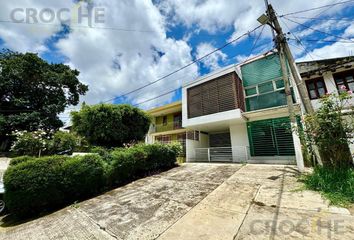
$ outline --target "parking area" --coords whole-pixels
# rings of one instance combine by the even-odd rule
[[[136,239],[270,239],[294,239],[298,238],[311,239],[325,239],[329,237],[333,239],[353,239],[354,233],[354,217],[347,209],[330,206],[318,193],[299,190],[302,185],[297,180],[295,167],[282,165],[254,165],[194,163],[183,165],[166,172],[139,180],[86,201],[79,203],[38,219],[19,225],[0,229],[0,239]]]

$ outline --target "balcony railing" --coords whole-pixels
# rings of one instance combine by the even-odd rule
[[[182,121],[173,121],[175,122],[171,122],[166,124],[161,124],[155,125],[155,132],[161,132],[173,130],[180,129],[182,129]]]

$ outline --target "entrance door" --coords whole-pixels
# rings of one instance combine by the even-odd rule
[[[226,132],[222,133],[210,133],[209,136],[210,156],[210,161],[216,161],[225,162],[232,161],[232,154],[231,141],[230,134],[229,132]]]

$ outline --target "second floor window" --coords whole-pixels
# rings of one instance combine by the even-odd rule
[[[306,83],[307,88],[310,99],[317,99],[321,97],[326,94],[327,91],[326,88],[323,78],[316,78],[318,79],[307,80]]]
[[[336,84],[338,90],[341,91],[343,86],[348,90],[354,91],[354,71],[347,71],[345,72],[334,74],[334,77]]]

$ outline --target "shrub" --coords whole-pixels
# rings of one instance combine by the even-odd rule
[[[109,175],[109,182],[114,185],[120,184],[128,181],[134,178],[143,171],[143,167],[147,157],[147,153],[142,148],[136,147],[133,147],[125,149],[116,149],[111,153],[112,157],[112,161],[110,170]]]
[[[80,156],[71,158],[67,160],[63,163],[63,176],[62,183],[63,181],[64,192],[67,197],[67,200],[77,200],[86,197],[90,196],[99,192],[102,187],[104,183],[105,169],[105,165],[101,157],[95,154],[90,155]]]
[[[22,216],[37,214],[43,211],[54,209],[63,205],[86,197],[98,192],[103,185],[105,168],[104,163],[101,157],[97,155],[88,155],[71,158],[63,156],[54,156],[39,158],[34,158],[25,160],[9,167],[5,173],[4,177],[5,193],[5,198],[9,211]]]
[[[90,144],[108,147],[121,147],[124,143],[128,143],[143,140],[149,128],[150,122],[149,116],[141,110],[135,107],[128,105],[106,104],[100,104],[92,106],[83,105],[82,109],[78,112],[73,112],[72,115],[73,129],[79,134],[87,139]]]
[[[307,188],[312,190],[319,191],[334,204],[339,205],[346,206],[351,203],[354,203],[354,169],[337,169],[322,167],[316,167],[313,173],[308,175],[304,176],[303,180]]]
[[[164,144],[158,144],[160,143],[156,144],[144,145],[143,146],[148,153],[148,156],[146,168],[147,171],[154,171],[160,169],[164,169],[172,167],[176,162],[177,157],[179,156],[182,151],[182,146],[178,143],[173,143],[168,145]]]
[[[347,106],[347,102],[352,98],[352,93],[343,88],[339,95],[335,94],[327,94],[320,100],[321,104],[320,108],[312,115],[305,116],[305,128],[310,146],[314,145],[318,146],[323,166],[334,168],[343,168],[354,167],[349,147],[349,143],[353,143],[352,139],[354,131],[354,124],[353,114],[344,115],[344,111]]]
[[[48,146],[48,133],[42,130],[38,130],[38,131],[29,132],[25,131],[15,131],[13,134],[16,138],[10,150],[18,156],[22,155],[37,156],[43,155],[47,150]]]
[[[53,154],[65,153],[70,154],[71,154],[78,145],[79,141],[77,136],[72,133],[61,131],[57,131],[53,136],[50,142],[50,147],[49,151]]]
[[[52,157],[46,157],[29,160],[8,168],[4,175],[5,194],[4,196],[7,206],[10,211],[19,215],[29,215],[40,212],[47,208],[55,206],[61,206],[65,201],[65,197],[62,190],[62,165],[68,157],[58,156],[54,156]]]
[[[43,211],[53,209],[93,195],[101,191],[103,187],[110,187],[128,182],[139,177],[158,171],[165,170],[174,166],[181,149],[181,145],[167,145],[157,144],[149,145],[139,144],[128,148],[119,148],[110,152],[106,151],[100,151],[102,155],[106,156],[106,159],[97,154],[72,157],[58,156],[53,156],[38,158],[25,156],[14,159],[5,173],[4,180],[5,190],[5,198],[9,211],[18,215],[30,215],[37,214]]]
[[[122,148],[112,151],[112,163],[110,167],[109,176],[109,182],[114,185],[120,184],[143,175],[145,175],[155,171],[159,171],[167,169],[172,167],[176,164],[176,160],[181,150],[181,146],[177,144],[166,145],[162,144],[151,144],[147,145],[143,144],[139,144],[129,148]]]
[[[30,156],[24,155],[26,156],[22,156],[11,159],[11,160],[9,164],[10,166],[14,166],[21,163],[26,162],[30,160],[36,159]]]

